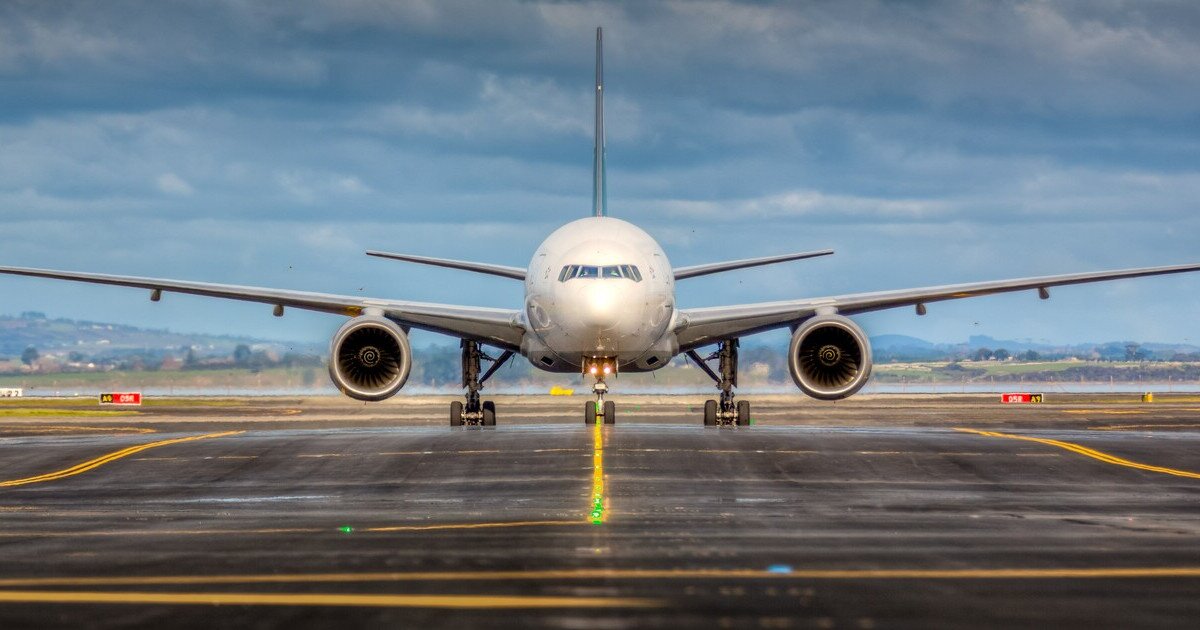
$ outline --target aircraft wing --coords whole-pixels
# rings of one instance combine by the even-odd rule
[[[727,339],[798,324],[824,310],[849,315],[906,306],[922,305],[926,303],[1032,289],[1038,289],[1043,299],[1048,296],[1048,287],[1196,271],[1200,271],[1200,264],[1139,268],[948,285],[766,303],[681,310],[674,329],[683,351]]]
[[[834,254],[833,250],[826,250],[803,252],[739,260],[698,265],[677,268],[673,270],[674,280],[679,280],[733,270],[829,255]]]
[[[485,263],[480,263],[457,260],[369,250],[365,253],[370,256],[463,270],[521,280],[526,280],[527,270],[523,268]]]
[[[484,342],[510,350],[519,349],[524,330],[519,311],[513,310],[389,300],[289,290],[143,277],[100,274],[17,267],[0,267],[0,273],[147,289],[152,291],[152,299],[156,299],[163,291],[254,302],[357,317],[368,309],[377,309],[385,316],[402,325]]]

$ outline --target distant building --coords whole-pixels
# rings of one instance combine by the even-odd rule
[[[23,396],[23,388],[0,388],[0,398],[19,397]]]
[[[163,360],[160,366],[160,370],[167,371],[178,371],[182,369],[184,365],[184,361],[182,359],[172,356],[166,356]]]

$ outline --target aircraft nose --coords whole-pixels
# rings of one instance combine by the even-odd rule
[[[601,329],[611,329],[617,325],[621,315],[621,306],[613,282],[598,281],[593,283],[585,289],[585,298],[586,312],[584,316],[589,326]]]

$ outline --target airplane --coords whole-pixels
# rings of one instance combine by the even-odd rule
[[[873,366],[867,334],[849,316],[907,306],[922,316],[931,302],[1034,289],[1045,300],[1051,287],[1200,270],[1200,263],[1068,274],[702,308],[678,308],[675,297],[675,282],[710,274],[830,255],[829,249],[673,268],[661,246],[641,228],[609,215],[606,196],[602,29],[596,29],[594,148],[591,215],[560,226],[540,244],[526,268],[378,251],[365,252],[372,256],[498,276],[524,282],[524,308],[512,309],[448,305],[168,279],[0,266],[0,273],[149,289],[152,302],[171,292],[271,304],[277,317],[288,307],[349,316],[330,341],[329,377],[344,395],[363,401],[381,401],[398,393],[407,381],[413,363],[408,333],[414,328],[460,338],[464,400],[451,402],[450,424],[493,426],[497,422],[495,402],[482,400],[481,389],[497,370],[519,354],[541,371],[580,374],[592,380],[595,399],[584,403],[584,423],[614,424],[616,404],[606,398],[608,380],[622,372],[645,372],[661,369],[682,353],[716,383],[718,398],[705,402],[703,425],[749,425],[749,401],[735,401],[740,338],[780,328],[790,328],[789,371],[798,388],[813,399],[836,400],[852,396],[866,384]],[[499,350],[498,357],[484,353],[485,345]],[[716,347],[707,357],[699,350]]]

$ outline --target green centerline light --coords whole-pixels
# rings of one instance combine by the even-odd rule
[[[354,531],[352,526],[346,525],[338,527],[338,531],[339,531],[346,534],[352,533]]]

